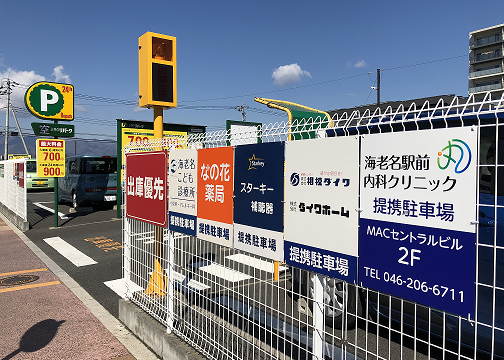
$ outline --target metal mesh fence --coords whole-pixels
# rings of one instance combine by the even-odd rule
[[[438,103],[392,109],[347,113],[325,122],[320,119],[310,119],[299,122],[281,122],[260,126],[248,133],[232,136],[226,131],[190,135],[185,138],[156,140],[146,143],[131,143],[124,148],[124,152],[152,150],[161,147],[169,150],[177,147],[202,148],[236,145],[257,137],[266,142],[333,136],[342,136],[466,126],[474,126],[479,129],[478,200],[479,223],[477,232],[476,283],[476,314],[474,319],[467,319],[413,302],[298,268],[280,264],[279,279],[275,281],[273,261],[238,250],[222,246],[124,217],[123,221],[124,259],[123,266],[128,298],[210,359],[504,359],[504,197],[504,156],[500,149],[500,137],[504,138],[504,99],[475,102],[471,97],[467,102]],[[162,276],[162,289],[152,290],[151,276]],[[155,274],[156,255],[160,260],[164,274]]]
[[[27,220],[27,201],[25,177],[25,171],[19,174],[20,164],[22,164],[22,169],[26,169],[26,160],[22,159],[16,159],[14,160],[10,160],[0,161],[0,202],[8,209],[25,221]]]

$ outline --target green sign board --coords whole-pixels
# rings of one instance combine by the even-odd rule
[[[40,136],[68,137],[74,137],[74,125],[53,124],[47,123],[39,123],[33,122],[31,125],[35,135]]]

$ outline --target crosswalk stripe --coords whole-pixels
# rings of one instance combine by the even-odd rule
[[[55,211],[55,210],[48,207],[38,202],[35,202],[34,205],[35,205],[50,212],[54,213]],[[60,212],[58,212],[58,216],[62,219],[68,219],[68,217],[64,214]]]
[[[274,266],[273,262],[270,262],[252,257],[244,254],[233,254],[235,255],[226,256],[225,258],[230,260],[244,264],[255,268],[265,272],[274,273]],[[288,268],[285,266],[279,266],[279,272],[285,271]]]
[[[78,267],[90,265],[98,263],[73,246],[69,244],[64,240],[60,237],[52,237],[43,239],[46,243],[52,247],[76,266]]]

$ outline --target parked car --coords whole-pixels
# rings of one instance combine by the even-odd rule
[[[68,157],[65,162],[65,177],[59,178],[58,185],[58,200],[62,202],[66,201],[71,202],[73,207],[77,208],[81,206],[96,203],[112,203],[116,201],[117,189],[117,157],[115,156],[78,156]]]
[[[37,172],[37,167],[36,160],[30,160],[32,159],[26,161],[26,173],[25,177],[27,190],[44,189],[54,189],[54,177],[38,177]]]

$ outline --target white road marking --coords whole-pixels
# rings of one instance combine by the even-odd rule
[[[55,211],[55,210],[46,206],[41,204],[41,202],[36,202],[33,204],[52,213],[56,212]],[[60,212],[58,212],[58,216],[62,219],[68,219],[68,217],[64,214]],[[51,203],[49,202],[44,202],[47,203]]]
[[[273,262],[263,260],[259,259],[243,254],[236,254],[234,255],[226,256],[226,260],[227,259],[241,263],[245,265],[251,266],[255,268],[265,272],[274,273],[274,266]],[[279,272],[285,271],[288,268],[285,266],[281,266],[280,264],[279,268]]]
[[[221,278],[226,280],[230,282],[237,282],[249,279],[252,277],[235,270],[233,270],[221,265],[213,263],[205,266],[199,267],[200,270],[207,273]]]
[[[73,246],[67,243],[66,241],[59,237],[53,237],[49,238],[43,239],[46,243],[52,247],[71,262],[76,266],[79,267],[88,265],[97,264],[97,262],[77,249]]]
[[[112,280],[104,282],[104,284],[117,294],[124,299],[126,298],[126,291],[129,290],[130,295],[134,292],[143,290],[143,288],[131,281],[127,284],[124,278],[119,278],[121,279]]]

